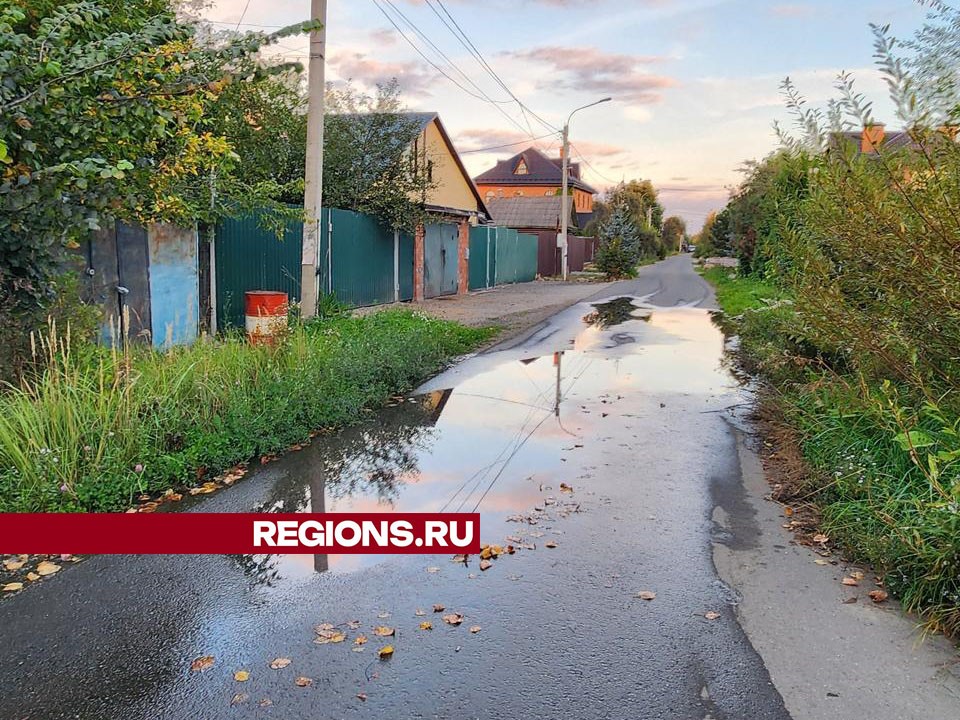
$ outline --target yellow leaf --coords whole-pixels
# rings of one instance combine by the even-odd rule
[[[387,626],[378,626],[374,628],[374,634],[381,637],[387,637],[395,635],[395,629]]]
[[[420,623],[419,628],[422,630],[432,630],[433,627],[431,622],[427,621],[424,621]]]
[[[32,582],[34,582],[40,579],[40,577],[37,573],[33,572],[29,572],[27,575],[27,579]]]
[[[214,656],[202,656],[193,660],[191,664],[191,670],[196,671],[203,672],[210,668],[215,664],[215,660]]]
[[[22,582],[11,582],[6,584],[2,587],[2,591],[7,592],[13,592],[21,590],[24,586]]]
[[[317,644],[323,644],[340,643],[345,641],[346,635],[344,632],[335,630],[323,630],[318,633],[314,641]]]
[[[23,567],[24,563],[23,561],[15,560],[7,560],[3,562],[4,569],[12,572],[18,570]]]
[[[49,561],[44,561],[39,563],[36,569],[37,573],[41,576],[46,576],[54,574],[60,571],[61,566]]]
[[[249,672],[245,670],[239,670],[234,673],[234,680],[238,682],[246,682],[249,678]]]
[[[383,660],[390,658],[394,654],[394,649],[392,645],[388,645],[379,649],[377,654],[380,659]]]
[[[366,636],[361,634],[356,637],[353,643],[355,646],[359,646],[365,644],[368,640]]]

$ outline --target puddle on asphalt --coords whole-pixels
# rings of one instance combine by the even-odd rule
[[[583,460],[600,450],[618,416],[630,417],[646,393],[680,393],[716,397],[735,385],[722,366],[723,339],[706,310],[650,308],[629,297],[597,305],[582,304],[556,317],[546,339],[512,350],[476,356],[427,384],[439,388],[379,411],[374,420],[316,440],[306,449],[286,456],[247,478],[246,482],[273,480],[266,498],[254,512],[480,512],[482,541],[498,542],[512,530],[510,516],[528,511],[549,495],[557,495],[560,482],[574,482],[583,477]],[[254,583],[270,587],[323,572],[340,573],[355,571],[397,556],[371,555],[260,555],[233,558]]]

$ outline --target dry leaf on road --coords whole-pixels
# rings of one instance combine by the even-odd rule
[[[325,644],[340,643],[346,641],[346,635],[344,632],[335,630],[322,630],[317,633],[317,637],[314,639],[314,643],[319,644]]]
[[[636,597],[647,601],[651,601],[656,598],[656,593],[651,591],[642,591],[637,593]]]
[[[249,678],[250,675],[248,671],[244,670],[239,670],[234,673],[234,680],[238,682],[246,682]]]
[[[394,653],[394,649],[392,645],[388,645],[379,649],[377,653],[379,659],[385,660],[391,657]]]
[[[308,687],[313,684],[313,680],[310,678],[302,676],[295,679],[295,684],[299,687]]]
[[[858,580],[852,577],[844,577],[841,581],[842,584],[846,586],[858,586],[859,584]]]
[[[292,661],[288,658],[279,657],[270,662],[270,668],[277,670],[285,668],[290,665]]]
[[[230,702],[230,706],[235,706],[244,703],[248,701],[249,697],[248,693],[236,693],[232,698]]]
[[[415,616],[422,616],[426,615],[426,611],[421,608],[417,608],[415,611]]]
[[[442,616],[445,623],[456,626],[461,624],[463,620],[463,615],[459,613],[453,613]]]
[[[214,656],[202,656],[193,660],[191,664],[191,671],[197,671],[202,672],[210,668],[215,664],[215,660]]]
[[[552,549],[558,547],[558,545],[555,541],[551,540],[546,542],[545,545],[546,548],[550,548]]]
[[[717,619],[721,617],[721,613],[714,611],[709,611],[703,616],[708,620],[712,621]]]
[[[469,628],[469,632],[473,634],[479,633],[482,629],[480,625],[476,625]]]
[[[485,571],[492,567],[493,563],[489,560],[481,560],[479,567],[481,571]]]
[[[12,572],[18,570],[24,566],[25,562],[18,560],[6,560],[3,564],[4,569]]]
[[[41,576],[46,576],[54,574],[60,571],[61,566],[49,561],[44,561],[37,564],[36,572]]]
[[[359,646],[365,644],[368,640],[365,635],[361,634],[356,637],[353,643],[355,646]]]
[[[885,601],[888,597],[888,593],[883,590],[873,590],[868,593],[868,595],[874,603],[880,603]]]
[[[442,612],[445,610],[445,606],[441,604],[434,604],[433,607],[433,612],[437,613]]]
[[[2,591],[7,592],[13,592],[21,590],[24,586],[22,582],[11,582],[6,584],[2,587]]]
[[[361,701],[365,701],[367,700],[367,696],[366,694],[361,692],[356,695],[357,699]]]
[[[433,627],[431,622],[427,621],[422,621],[419,626],[420,630],[432,630]]]
[[[387,637],[395,635],[395,629],[387,626],[378,626],[374,628],[374,634],[381,637]]]

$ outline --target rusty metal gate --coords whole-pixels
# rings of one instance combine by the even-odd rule
[[[453,224],[430,224],[425,226],[424,255],[424,294],[427,298],[457,293],[459,227]]]

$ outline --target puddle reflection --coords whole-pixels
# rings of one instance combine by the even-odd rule
[[[467,360],[451,374],[457,387],[420,395],[379,411],[373,421],[315,440],[310,447],[282,458],[270,467],[277,477],[257,512],[480,512],[484,541],[509,533],[507,519],[536,505],[575,470],[563,455],[576,446],[579,459],[598,449],[604,432],[615,432],[615,420],[601,420],[611,414],[629,418],[650,391],[713,394],[729,387],[731,380],[721,367],[722,337],[705,311],[652,311],[634,303],[630,297],[592,306],[581,317],[588,327],[567,328],[574,348],[521,358],[515,353],[496,353]],[[372,555],[259,555],[234,558],[243,572],[257,584],[268,587],[320,573],[351,572],[398,556]],[[553,339],[564,347],[570,341]]]

